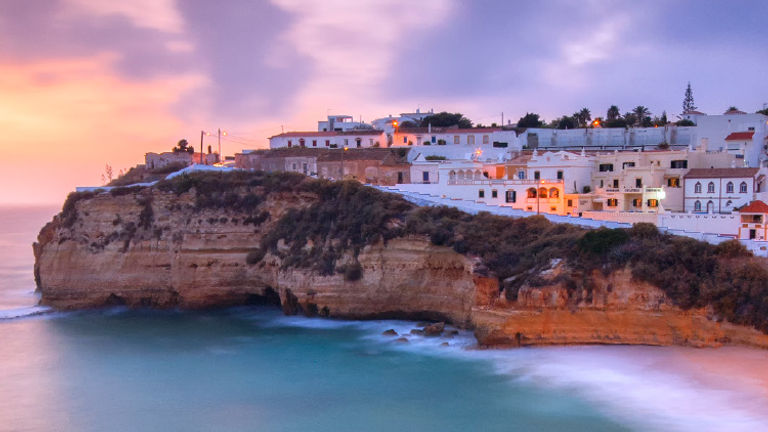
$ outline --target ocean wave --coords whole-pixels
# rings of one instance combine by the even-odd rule
[[[50,314],[55,311],[51,308],[46,306],[30,306],[28,307],[24,307],[12,309],[0,310],[0,320],[4,320],[19,319]]]
[[[478,349],[473,333],[463,330],[452,336],[428,337],[410,333],[412,329],[419,328],[416,323],[405,321],[341,321],[329,319],[279,316],[268,320],[268,325],[330,330],[354,327],[362,332],[362,339],[393,349],[434,356],[450,356],[461,359],[488,362],[490,372],[522,384],[565,392],[586,401],[617,421],[635,430],[688,431],[714,430],[743,431],[768,430],[768,396],[764,387],[747,385],[742,381],[704,371],[686,354],[707,355],[707,351],[693,348],[632,346],[535,347],[512,349]],[[387,329],[396,330],[397,336],[381,335]],[[399,337],[407,337],[408,343],[396,342]]]

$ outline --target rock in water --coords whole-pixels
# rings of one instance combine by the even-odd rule
[[[424,335],[434,337],[439,336],[444,332],[445,322],[441,322],[433,324],[424,327],[423,332]]]
[[[404,337],[401,337],[397,339],[396,338],[395,342],[402,343],[408,343],[409,341],[408,339]]]
[[[383,332],[382,335],[387,336],[396,336],[399,334],[393,329],[388,329]]]

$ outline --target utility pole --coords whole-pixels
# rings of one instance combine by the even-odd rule
[[[501,112],[501,126],[503,129],[504,125],[504,114],[505,113]]]
[[[205,131],[201,130],[200,141],[200,164],[203,164],[203,142]]]

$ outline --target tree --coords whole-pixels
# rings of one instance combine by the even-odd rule
[[[768,108],[764,108],[764,109],[756,111],[756,113],[761,114],[768,116]]]
[[[535,128],[542,127],[543,123],[540,119],[540,115],[533,113],[526,113],[526,115],[520,118],[517,123],[517,126],[523,128]]]
[[[606,121],[614,121],[620,118],[620,112],[619,108],[615,105],[611,105],[607,111],[606,116]]]
[[[179,140],[176,146],[171,150],[175,153],[183,152],[194,153],[194,148],[190,146],[189,145],[187,140],[186,139],[183,139]]]
[[[577,119],[571,116],[564,116],[555,119],[550,123],[550,127],[557,129],[574,129],[579,127]]]
[[[731,111],[739,111],[739,109],[735,106],[730,106],[726,111],[726,112]]]
[[[652,123],[653,126],[663,126],[667,124],[668,122],[666,111],[663,111],[661,116],[657,116],[653,118]]]
[[[634,126],[637,121],[637,116],[632,112],[628,112],[624,114],[623,118],[626,124],[626,126]]]
[[[107,163],[105,166],[105,171],[101,176],[102,182],[105,184],[109,184],[113,179],[113,169],[110,164]]]
[[[577,121],[580,127],[586,128],[588,124],[591,119],[591,113],[589,109],[585,107],[579,111],[573,114],[573,116]]]
[[[399,129],[403,129],[414,128],[418,126],[414,123],[415,122],[410,121],[405,121],[401,123],[398,126]]]
[[[635,107],[632,111],[635,116],[635,122],[638,126],[642,126],[645,124],[650,124],[650,117],[651,113],[648,108],[640,105]],[[647,118],[647,123],[646,121]]]
[[[683,114],[688,113],[697,109],[694,103],[694,99],[692,93],[690,82],[688,82],[685,92],[684,100],[682,106],[683,110]]]
[[[424,118],[421,122],[421,127],[426,127],[431,124],[432,127],[442,127],[457,126],[460,128],[467,129],[472,127],[472,122],[461,113],[455,113],[442,112],[430,115]]]

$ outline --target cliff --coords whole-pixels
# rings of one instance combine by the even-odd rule
[[[499,260],[473,252],[473,239],[465,233],[451,233],[456,242],[450,248],[438,233],[445,216],[429,221],[433,234],[421,233],[425,214],[404,201],[350,183],[341,185],[310,181],[293,175],[238,174],[236,178],[214,176],[178,179],[149,188],[120,189],[94,194],[72,194],[59,215],[42,229],[34,246],[36,279],[43,303],[63,310],[121,304],[132,307],[191,308],[267,303],[281,306],[286,313],[362,319],[391,318],[439,320],[475,330],[479,342],[486,346],[506,346],[586,343],[715,346],[732,343],[768,347],[768,336],[752,327],[730,324],[709,307],[681,307],[666,293],[652,284],[637,279],[627,266],[592,271],[562,258],[538,256],[535,266],[518,257],[509,258],[530,271],[506,279]]]

